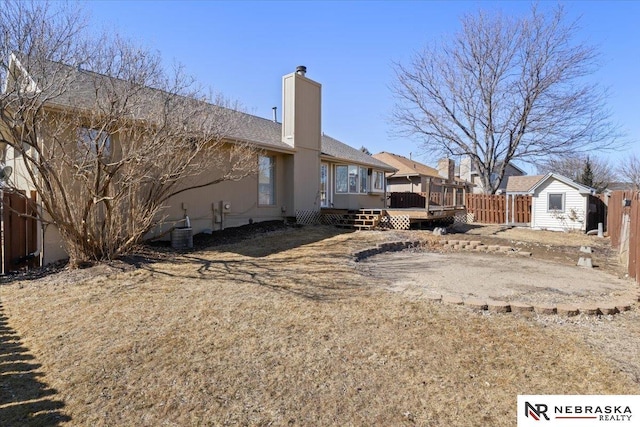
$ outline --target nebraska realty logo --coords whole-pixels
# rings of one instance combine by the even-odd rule
[[[518,427],[533,426],[578,426],[583,427],[609,425],[613,424],[627,426],[640,425],[640,395],[518,395],[518,412],[517,417]]]

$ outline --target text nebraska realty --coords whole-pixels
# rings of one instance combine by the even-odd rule
[[[598,405],[594,406],[590,405],[565,405],[563,406],[553,406],[553,414],[555,419],[596,419],[600,421],[622,421],[631,422],[632,412],[629,406],[619,405],[608,405],[602,406]],[[526,416],[532,416],[535,420],[543,419],[550,420],[546,413],[549,411],[547,404],[531,404],[525,401],[525,408]]]

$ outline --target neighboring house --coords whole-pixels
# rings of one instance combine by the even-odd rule
[[[436,181],[438,184],[446,178],[446,174],[444,177],[439,174],[438,170],[409,158],[399,155],[387,152],[382,152],[373,155],[374,158],[387,164],[397,169],[395,172],[390,172],[386,174],[388,192],[411,192],[418,193],[427,191],[427,185],[430,180]]]
[[[553,173],[549,173],[545,175],[525,176],[509,176],[506,188],[506,195],[523,195],[527,194],[532,196],[531,228],[559,231],[576,230],[586,231],[592,228],[593,224],[588,224],[591,213],[596,211],[596,202],[593,197],[596,190],[578,183],[564,176]]]
[[[463,185],[469,183],[455,176],[455,164],[453,160],[449,159],[439,159],[437,169],[426,165],[401,155],[387,152],[382,152],[372,156],[375,158],[395,168],[396,172],[390,172],[386,174],[388,192],[411,192],[418,193],[427,191],[427,183],[438,185],[445,183]]]
[[[437,169],[400,155],[386,152],[382,152],[372,156],[398,170],[386,174],[387,184],[387,189],[390,194],[389,208],[403,208],[426,207],[426,198],[428,197],[430,206],[437,206],[462,207],[465,203],[465,196],[469,189],[469,183],[455,177],[455,162],[450,159],[439,159]],[[414,193],[409,195],[404,193]]]
[[[485,190],[477,170],[473,165],[469,156],[463,156],[460,161],[459,171],[458,175],[460,179],[464,180],[472,184],[472,192],[475,194],[481,194],[485,193]],[[522,176],[527,174],[524,171],[511,163],[506,166],[506,167],[503,179],[497,190],[497,194],[504,192],[506,189],[509,177],[514,176]],[[490,179],[494,180],[497,179],[497,175],[493,172]],[[496,169],[497,169],[501,166],[497,164]]]
[[[161,235],[188,216],[194,233],[243,225],[249,223],[293,217],[307,212],[318,213],[322,208],[351,209],[384,207],[386,196],[385,173],[393,172],[394,168],[321,132],[321,85],[305,76],[306,67],[298,67],[296,72],[283,76],[283,123],[238,112],[242,126],[232,135],[228,135],[229,144],[235,141],[250,142],[263,150],[256,160],[264,173],[237,181],[230,181],[185,192],[175,196],[166,203],[164,223],[153,232],[156,237]],[[109,79],[118,83],[117,79],[69,67],[68,72],[75,77],[74,92],[58,99],[55,108],[82,111],[84,97],[92,96],[92,79]],[[39,226],[37,236],[41,263],[46,264],[67,257],[56,227]],[[0,151],[5,151],[7,164],[14,166],[13,184],[24,190],[33,190],[30,180],[20,172],[20,159],[0,146]],[[32,87],[26,90],[37,90],[38,76],[27,75]],[[113,153],[118,153],[118,135],[113,135],[111,141]],[[15,67],[22,67],[16,57],[11,57]],[[202,171],[200,179],[205,180],[208,171]],[[86,105],[94,105],[87,98]],[[211,104],[209,108],[221,108]]]

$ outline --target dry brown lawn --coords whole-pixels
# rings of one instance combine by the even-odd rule
[[[269,233],[238,244],[147,261],[141,259],[136,267],[119,269],[120,264],[62,273],[39,279],[0,286],[0,425],[138,425],[163,426],[236,425],[329,425],[515,426],[517,394],[639,394],[639,384],[578,332],[519,317],[473,314],[466,309],[410,300],[404,295],[387,292],[354,270],[351,254],[376,242],[399,238],[392,232],[340,233],[334,228],[306,227]],[[425,232],[414,233],[424,240],[430,238]]]

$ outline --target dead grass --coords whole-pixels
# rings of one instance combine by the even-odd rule
[[[511,316],[484,316],[384,292],[354,270],[350,254],[377,241],[397,239],[401,234],[368,232],[341,233],[326,227],[306,227],[263,235],[249,241],[153,262],[142,262],[132,271],[96,268],[97,274],[71,282],[64,273],[33,281],[2,286],[0,295],[14,342],[19,342],[43,365],[35,370],[43,374],[40,380],[57,392],[46,399],[63,402],[61,425],[341,425],[514,426],[517,394],[638,394],[639,387],[576,334]],[[0,401],[0,418],[16,425],[30,424],[16,401]],[[427,233],[416,232],[426,240]]]

